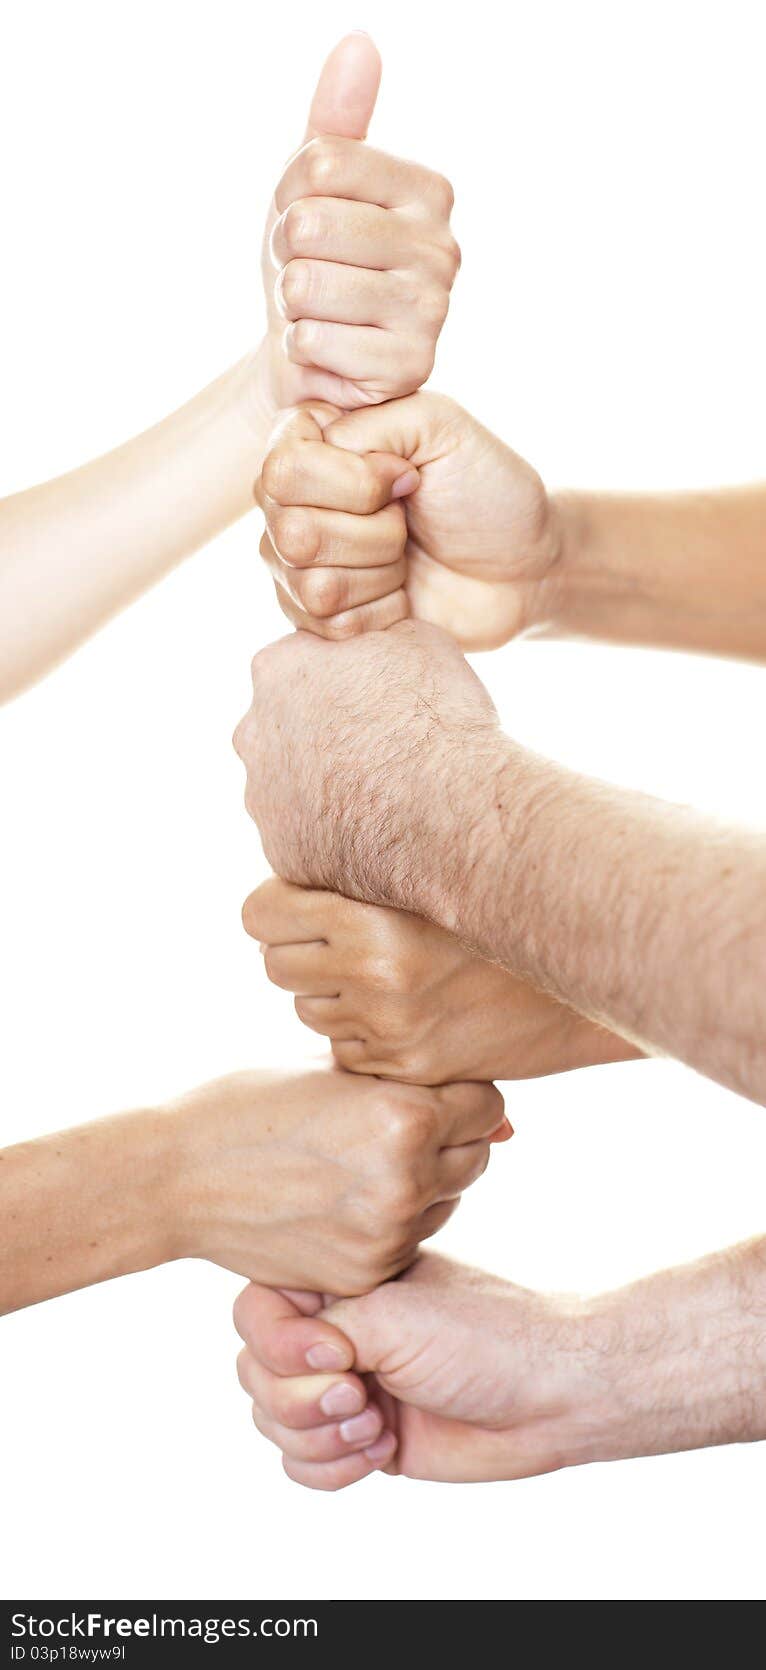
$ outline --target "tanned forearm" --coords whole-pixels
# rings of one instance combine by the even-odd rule
[[[0,1315],[108,1278],[152,1267],[177,1254],[172,1242],[171,1184],[174,1179],[172,1121],[159,1111],[120,1115],[0,1150]]]
[[[577,776],[504,740],[494,753],[478,760],[460,799],[453,788],[454,827],[470,831],[466,840],[451,840],[423,902],[429,914],[480,951],[648,1051],[669,1054],[737,1091],[766,1104],[766,840],[757,833],[721,828],[689,810]],[[476,819],[478,795],[487,810]]]
[[[766,661],[766,486],[665,495],[562,493],[553,497],[552,510],[561,532],[559,561],[541,590],[542,633],[554,636],[581,636],[613,642],[680,649],[758,661]]]
[[[265,393],[262,350],[243,360],[164,421],[111,452],[59,478],[11,496],[0,503],[0,701],[8,699],[40,677],[109,618],[251,508],[273,410]]]

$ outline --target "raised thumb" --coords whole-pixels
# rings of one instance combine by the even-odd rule
[[[375,105],[382,71],[381,57],[370,36],[363,32],[354,32],[344,37],[334,48],[324,64],[312,101],[304,143],[320,135],[334,135],[358,139],[365,139]]]

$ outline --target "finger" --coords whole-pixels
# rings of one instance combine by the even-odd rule
[[[238,1378],[242,1387],[267,1417],[292,1430],[302,1430],[354,1418],[366,1408],[368,1391],[359,1376],[347,1374],[342,1377],[319,1374],[283,1376],[273,1373],[260,1362],[254,1352],[246,1348],[240,1353],[237,1363]]]
[[[308,1488],[326,1491],[337,1491],[359,1482],[373,1472],[387,1467],[393,1460],[398,1445],[394,1434],[385,1432],[370,1449],[333,1462],[315,1463],[294,1461],[288,1456],[283,1457],[284,1470],[291,1480]]]
[[[358,1038],[359,1030],[359,1021],[346,1017],[344,998],[342,993],[338,998],[321,998],[297,996],[294,1003],[296,1013],[300,1021],[311,1030],[336,1042]]]
[[[312,616],[295,604],[281,585],[276,583],[277,600],[282,611],[297,629],[333,641],[344,641],[368,631],[382,631],[408,617],[407,595],[401,589],[380,600],[349,610],[327,619]]]
[[[504,1111],[503,1097],[493,1084],[466,1082],[442,1086],[434,1091],[444,1112],[444,1120],[442,1142],[446,1148],[474,1141],[487,1139],[501,1125]]]
[[[415,233],[412,223],[374,204],[349,202],[339,198],[310,196],[292,202],[278,218],[271,233],[270,252],[273,263],[279,269],[295,258],[331,261],[343,265],[378,271],[411,271],[414,265],[441,278],[444,268],[444,255],[436,243],[431,244],[423,232]]]
[[[294,1460],[318,1462],[333,1461],[370,1446],[378,1439],[383,1428],[383,1417],[379,1407],[371,1404],[363,1411],[345,1421],[299,1431],[295,1431],[271,1419],[254,1403],[253,1410],[254,1423],[261,1434]]]
[[[265,971],[272,984],[286,991],[305,997],[335,997],[339,995],[338,978],[327,961],[327,948],[323,942],[273,946],[267,945],[263,954]]]
[[[391,328],[397,326],[404,315],[428,318],[429,322],[441,312],[446,316],[449,293],[439,285],[438,291],[427,291],[423,297],[406,273],[345,265],[327,260],[296,257],[286,262],[275,279],[274,296],[280,312],[287,322],[307,318],[351,325]]]
[[[274,876],[263,883],[248,896],[242,910],[242,919],[246,932],[259,943],[272,945],[313,942],[325,939],[328,920],[334,913],[332,903],[336,896],[322,891],[300,887]]]
[[[454,194],[448,181],[425,167],[393,156],[339,135],[336,130],[325,130],[325,134],[308,142],[291,158],[284,171],[275,195],[277,207],[281,213],[295,200],[318,195],[374,204],[391,210],[408,209],[432,217],[448,219],[454,204]]]
[[[370,454],[364,458],[310,441],[279,441],[264,459],[261,479],[267,516],[271,515],[270,501],[277,506],[304,506],[351,512],[358,515],[368,515],[379,510],[391,501],[413,491],[420,481],[416,473],[406,460],[386,454]]]
[[[400,503],[389,503],[378,511],[362,515],[342,511],[302,507],[268,507],[268,533],[275,550],[292,567],[318,566],[355,568],[384,566],[400,560],[405,555],[407,530],[404,508]]]
[[[416,1236],[412,1243],[409,1262],[416,1256],[420,1243],[438,1233],[446,1224],[455,1212],[459,1203],[459,1196],[451,1196],[450,1198],[433,1203],[419,1218],[416,1228]]]
[[[404,458],[434,461],[454,450],[457,418],[461,410],[449,399],[424,393],[416,393],[406,398],[392,400],[380,406],[364,408],[352,413],[346,413],[322,428],[325,440],[341,449],[364,455],[371,451],[392,452]]]
[[[317,1296],[290,1295],[252,1283],[238,1296],[234,1308],[234,1324],[245,1344],[277,1375],[296,1375],[309,1370],[341,1371],[349,1369],[354,1363],[353,1346],[339,1331],[316,1316],[304,1314],[304,1305],[315,1302]]]
[[[407,564],[404,556],[392,564],[356,569],[313,566],[309,569],[297,569],[282,560],[265,533],[259,547],[260,553],[273,576],[298,606],[315,618],[323,619],[387,596],[392,592],[404,589],[407,573]]]
[[[482,1176],[490,1160],[490,1145],[488,1141],[481,1141],[443,1149],[440,1155],[437,1168],[438,1198],[453,1199],[468,1188]]]
[[[287,326],[283,339],[284,352],[292,363],[331,371],[339,376],[354,379],[384,379],[397,389],[416,373],[424,382],[432,370],[434,347],[433,337],[424,335],[418,340],[374,327],[330,323],[302,317]]]
[[[336,45],[323,66],[310,108],[306,133],[307,141],[320,134],[333,134],[364,140],[375,107],[382,70],[380,55],[369,35],[362,31],[355,31],[345,37]]]

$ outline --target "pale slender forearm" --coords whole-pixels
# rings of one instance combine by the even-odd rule
[[[581,636],[613,642],[680,649],[759,661],[766,661],[766,486],[756,485],[717,491],[654,495],[565,492],[554,496],[551,507],[560,530],[560,559],[540,591],[539,612],[545,636]]]
[[[451,815],[442,846],[432,844],[423,866],[419,908],[483,953],[651,1053],[667,1053],[757,1101],[766,1102],[766,841],[757,833],[720,828],[689,810],[577,776],[504,740],[472,764],[472,774],[450,793]]]
[[[177,1255],[173,1194],[175,1182],[175,1141],[172,1118],[159,1110],[123,1114],[0,1150],[0,1315],[109,1278],[147,1269]]]
[[[38,679],[115,613],[250,509],[273,412],[264,393],[263,349],[240,362],[161,423],[109,453],[64,476],[9,497],[0,504],[0,702]]]

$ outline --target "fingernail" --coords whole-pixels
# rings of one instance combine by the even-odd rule
[[[349,1443],[359,1443],[374,1437],[379,1429],[380,1417],[375,1410],[365,1410],[353,1418],[340,1423],[339,1431],[342,1438]]]
[[[514,1134],[514,1129],[507,1118],[505,1117],[497,1129],[489,1138],[490,1143],[498,1143],[508,1141]]]
[[[320,1407],[325,1414],[332,1417],[356,1414],[362,1406],[364,1401],[364,1395],[360,1389],[346,1383],[337,1383],[328,1389],[320,1400]]]
[[[347,1355],[342,1348],[323,1342],[308,1349],[306,1353],[306,1362],[312,1369],[336,1371],[339,1367],[345,1368],[347,1361]]]
[[[419,485],[420,477],[416,469],[410,469],[396,479],[393,485],[391,495],[392,499],[397,499],[410,493]]]
[[[376,1464],[390,1460],[396,1448],[396,1439],[394,1434],[390,1432],[383,1432],[375,1442],[364,1451],[365,1457]]]

